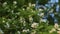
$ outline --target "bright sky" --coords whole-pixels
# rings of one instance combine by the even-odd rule
[[[54,3],[59,1],[57,0],[51,0],[50,2]]]

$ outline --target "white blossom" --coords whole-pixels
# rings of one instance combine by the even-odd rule
[[[38,27],[38,23],[34,23],[30,26],[33,28],[37,28]]]
[[[44,16],[44,13],[41,13],[40,16]]]
[[[26,26],[26,21],[23,21],[23,26]]]
[[[13,1],[13,4],[17,4],[17,1]]]
[[[59,25],[56,23],[55,22],[54,28],[57,29],[59,28]]]
[[[29,8],[31,7],[27,7],[27,10],[31,9]]]
[[[29,32],[29,29],[25,29],[21,32]]]
[[[60,31],[60,28],[57,29]]]
[[[21,16],[19,21],[22,23],[25,23],[25,19],[22,17]]]
[[[51,28],[53,29],[48,32],[51,33],[57,30],[55,28]]]
[[[3,7],[7,5],[7,2],[4,2],[3,5]]]
[[[20,34],[20,31],[17,31],[17,34]]]
[[[26,10],[24,8],[21,10]]]
[[[4,23],[5,21],[6,20],[1,21]]]
[[[31,7],[31,3],[29,3],[29,7]]]
[[[10,26],[8,22],[7,21],[6,25],[3,25],[7,28],[11,27]]]
[[[35,4],[33,4],[31,5],[35,7]]]
[[[43,11],[43,9],[39,9],[39,11]]]
[[[47,19],[41,19],[40,22],[47,22]]]
[[[56,31],[55,27],[54,29],[53,27],[52,31]]]
[[[30,15],[29,17],[29,21],[32,22],[33,20],[33,19]]]

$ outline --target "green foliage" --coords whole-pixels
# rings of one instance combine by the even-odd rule
[[[40,19],[42,19],[42,17],[37,14],[40,12],[34,9],[36,7],[32,6],[28,6],[31,1],[32,4],[35,3],[35,0],[4,0],[2,1],[0,0],[1,1],[0,10],[0,34],[51,34],[49,32],[53,27],[54,26],[47,24],[49,23],[47,19],[46,21]],[[44,4],[45,2],[44,0],[43,2],[41,1],[43,0],[39,1]],[[57,34],[56,32],[51,33],[54,34],[52,33]],[[46,1],[47,3],[47,0]],[[25,6],[25,7],[24,8],[24,6]],[[44,12],[43,11],[43,13],[44,13]]]

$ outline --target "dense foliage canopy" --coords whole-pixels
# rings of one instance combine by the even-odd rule
[[[35,10],[35,3],[36,3],[36,0],[0,0],[0,34],[57,34],[57,30],[53,27],[53,25],[50,25],[48,23],[53,23],[53,21],[52,18],[49,17],[49,19],[48,20],[44,20],[42,18],[44,15],[45,12],[44,10],[41,10],[41,11],[38,10]],[[58,12],[58,13],[54,12],[55,13],[55,17],[57,17],[58,20],[58,24],[60,22],[60,12]],[[42,5],[46,4],[48,2],[48,0],[39,0],[39,4],[42,4]],[[51,33],[51,29],[52,29],[52,33]],[[41,15],[38,14],[41,13]],[[41,11],[43,11],[43,13]],[[54,6],[55,9],[55,6]],[[48,21],[48,20],[50,20]],[[60,0],[59,1],[60,1]],[[47,9],[46,9],[47,10]]]

